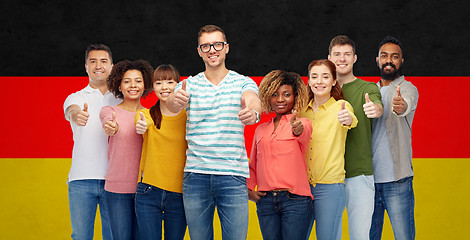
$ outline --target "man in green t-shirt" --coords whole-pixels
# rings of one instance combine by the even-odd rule
[[[380,92],[376,84],[356,78],[353,73],[353,66],[357,59],[354,43],[348,36],[340,35],[333,38],[330,43],[328,59],[335,64],[337,73],[337,81],[341,85],[346,100],[353,106],[355,114],[358,120],[357,127],[349,130],[347,137],[345,151],[345,165],[346,177],[345,181],[346,193],[346,207],[348,216],[349,230],[349,235],[351,240],[360,239],[369,239],[369,234],[372,216],[374,209],[374,195],[375,195],[373,174],[371,140],[373,119],[381,116],[383,111]],[[341,229],[338,234],[338,239],[341,239]]]

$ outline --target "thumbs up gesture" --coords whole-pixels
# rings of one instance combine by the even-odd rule
[[[112,120],[106,122],[104,126],[105,133],[109,136],[113,136],[117,133],[118,129],[118,126],[116,120],[116,112],[113,112],[112,115]]]
[[[136,123],[136,130],[137,134],[141,134],[141,135],[145,133],[147,130],[147,123],[145,119],[144,115],[141,111],[140,114],[140,118]]]
[[[187,104],[188,104],[190,95],[186,90],[186,79],[182,81],[182,88],[176,92],[173,100],[174,105],[178,108],[178,112],[185,108],[186,108]]]
[[[368,93],[366,93],[365,96],[366,103],[364,105],[363,103],[363,108],[364,112],[368,118],[376,118],[380,116],[380,111],[379,107],[370,100],[369,97]]]
[[[74,121],[79,126],[85,126],[87,123],[88,119],[90,115],[88,112],[88,105],[85,101],[83,110],[81,110],[77,105],[76,109],[80,111],[76,111],[75,110],[76,114],[71,114],[73,122]]]
[[[345,107],[345,101],[343,101],[341,105],[341,108],[339,112],[338,113],[338,119],[341,124],[348,126],[352,124],[353,120],[352,116],[349,113]]]
[[[407,104],[404,99],[401,95],[400,88],[400,86],[398,86],[397,89],[397,94],[393,99],[393,110],[395,113],[399,115],[404,113],[407,109]]]
[[[296,137],[297,136],[301,135],[304,129],[302,122],[298,119],[297,120],[298,112],[294,110],[292,114],[292,116],[290,120],[290,124],[292,128],[293,133]]]
[[[241,104],[242,110],[240,110],[238,114],[239,116],[239,118],[244,125],[250,125],[256,123],[257,117],[255,112],[251,109],[246,106],[245,100],[242,96],[241,100]]]

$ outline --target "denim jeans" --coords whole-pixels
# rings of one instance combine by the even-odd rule
[[[302,240],[306,239],[309,226],[312,216],[312,201],[310,197],[293,194],[287,191],[275,192],[271,191],[266,193],[266,195],[260,198],[256,204],[259,223],[262,234],[264,240],[295,240],[297,239]]]
[[[345,185],[342,183],[335,183],[333,184],[318,184],[314,187],[310,185],[312,193],[314,197],[313,204],[313,216],[310,223],[308,234],[309,236],[315,220],[316,222],[315,227],[316,233],[317,240],[333,240],[337,238],[339,229],[343,226],[341,221],[346,202],[345,195]]]
[[[167,191],[145,183],[139,182],[137,188],[135,199],[135,210],[142,240],[158,239],[162,239],[162,220],[164,223],[164,239],[184,239],[187,224],[186,221],[183,204],[183,198],[181,193]]]
[[[75,180],[68,183],[68,188],[69,202],[72,230],[72,239],[77,240],[92,240],[94,233],[94,226],[97,206],[99,204],[102,227],[102,236],[104,240],[112,240],[112,236],[108,218],[107,209],[104,194],[105,194],[104,185],[106,180],[90,179],[85,180]]]
[[[244,177],[228,175],[223,175],[201,174],[189,172],[185,172],[183,182],[183,199],[185,211],[190,237],[193,240],[209,240],[214,238],[213,229],[213,222],[215,206],[217,208],[222,230],[222,239],[246,240],[247,236],[249,212],[248,207],[248,193],[246,181]]]
[[[114,240],[131,240],[140,239],[135,212],[134,202],[135,194],[131,193],[132,194],[112,193],[114,192],[105,191],[105,197],[108,210],[110,224],[113,237]]]
[[[407,177],[394,182],[384,183],[375,183],[375,205],[370,233],[370,239],[381,239],[384,217],[384,212],[386,209],[390,219],[395,239],[399,240],[410,240],[415,239],[414,203],[415,204],[412,180],[413,180],[413,177]]]
[[[373,212],[374,210],[374,196],[375,194],[374,179],[373,175],[361,175],[345,179],[346,199],[346,208],[348,216],[349,234],[350,240],[360,240],[369,239],[369,235]],[[338,238],[336,239],[341,239],[342,230],[340,227]]]

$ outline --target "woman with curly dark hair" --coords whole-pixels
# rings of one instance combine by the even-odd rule
[[[247,181],[249,199],[256,202],[258,218],[263,239],[306,239],[312,208],[312,197],[307,176],[307,171],[305,161],[305,155],[312,131],[311,122],[305,118],[297,118],[297,114],[307,102],[307,88],[300,76],[296,73],[279,70],[273,70],[263,78],[259,88],[259,93],[262,106],[266,112],[275,112],[276,116],[264,123],[259,125],[255,131],[249,165],[250,171],[250,177]]]
[[[137,111],[144,108],[140,102],[142,96],[145,96],[151,88],[151,76],[153,69],[148,61],[140,60],[135,61],[125,60],[116,64],[107,80],[107,84],[110,91],[118,98],[123,99],[122,103],[116,106],[111,106],[103,107],[100,113],[100,117],[105,133],[109,136],[108,141],[109,145],[108,150],[108,169],[105,179],[105,200],[107,205],[110,223],[113,239],[139,239],[139,235],[134,205],[135,194],[137,186],[138,173],[142,147],[142,138],[136,131],[134,118]]]

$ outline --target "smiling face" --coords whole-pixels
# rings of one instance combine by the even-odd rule
[[[208,52],[204,54],[198,46],[197,50],[199,55],[203,60],[207,68],[212,68],[225,67],[225,61],[226,55],[229,51],[229,44],[225,44],[223,49],[219,51],[215,50],[212,46]],[[206,44],[212,44],[218,42],[225,42],[226,40],[222,32],[217,31],[203,34],[199,38],[199,45]]]
[[[344,45],[336,45],[331,48],[331,52],[328,56],[328,59],[334,63],[336,67],[336,72],[340,75],[346,75],[352,72],[354,63],[357,61],[357,55],[355,54],[352,46],[347,44],[342,44]]]
[[[119,87],[119,91],[122,92],[123,96],[124,96],[124,100],[133,100],[140,99],[145,89],[145,87],[142,74],[140,71],[136,70],[129,70],[124,73],[121,83]]]
[[[153,84],[153,89],[156,95],[161,101],[166,102],[171,93],[173,93],[177,83],[175,80],[171,79],[166,79],[168,80],[155,80]]]
[[[90,84],[100,85],[106,82],[106,80],[111,72],[113,64],[107,51],[103,50],[94,50],[89,52],[88,57],[86,61],[85,68],[87,73],[89,77]]]
[[[276,92],[273,93],[270,99],[270,104],[272,109],[279,115],[279,114],[284,115],[290,113],[295,103],[295,97],[292,86],[290,85],[284,84],[279,87]]]
[[[378,66],[380,69],[380,73],[381,77],[385,80],[394,80],[400,76],[400,70],[404,60],[402,56],[402,51],[399,45],[392,43],[386,43],[380,47],[379,54],[376,59]]]
[[[309,77],[308,84],[316,97],[330,97],[333,86],[335,86],[336,82],[330,70],[326,65],[322,64],[323,65],[312,66],[309,72]]]

